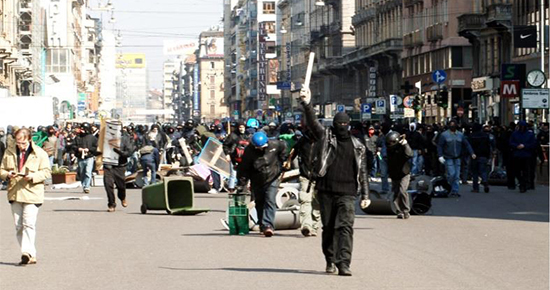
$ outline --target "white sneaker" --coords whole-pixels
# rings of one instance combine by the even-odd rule
[[[218,194],[219,192],[217,189],[213,188],[209,191],[207,192],[210,194]]]

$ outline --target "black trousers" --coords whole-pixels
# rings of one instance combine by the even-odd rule
[[[116,202],[114,194],[114,189],[115,183],[117,188],[118,198],[123,201],[126,197],[125,172],[125,166],[114,166],[112,167],[104,167],[104,186],[107,194],[108,202],[108,207],[116,207]]]
[[[515,170],[515,175],[519,182],[520,189],[527,189],[529,180],[529,167],[531,163],[531,162],[530,158],[513,157],[513,166]]]
[[[322,240],[322,249],[325,256],[326,262],[349,267],[351,263],[352,252],[353,248],[353,228],[355,216],[355,209],[356,195],[338,195],[334,193],[321,191],[317,194],[320,205],[321,220],[323,225]]]

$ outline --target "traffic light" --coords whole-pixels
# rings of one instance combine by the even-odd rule
[[[420,100],[420,95],[415,95],[412,102],[412,106],[414,110],[418,111],[422,109],[421,107]]]
[[[440,91],[439,96],[437,103],[439,107],[446,108],[448,107],[448,92],[447,88],[444,88]]]

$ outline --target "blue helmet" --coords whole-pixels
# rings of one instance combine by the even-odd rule
[[[259,128],[259,124],[258,120],[254,118],[250,118],[250,120],[249,118],[246,124],[247,127],[252,128],[257,128],[255,129]]]
[[[268,138],[266,134],[263,132],[258,132],[254,134],[251,139],[251,143],[256,147],[266,147],[268,142]]]

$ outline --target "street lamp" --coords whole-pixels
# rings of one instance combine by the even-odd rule
[[[315,5],[318,6],[325,6],[325,2],[323,0],[319,0],[315,2]]]
[[[280,33],[285,34],[287,33],[287,31],[284,26],[281,26]]]

